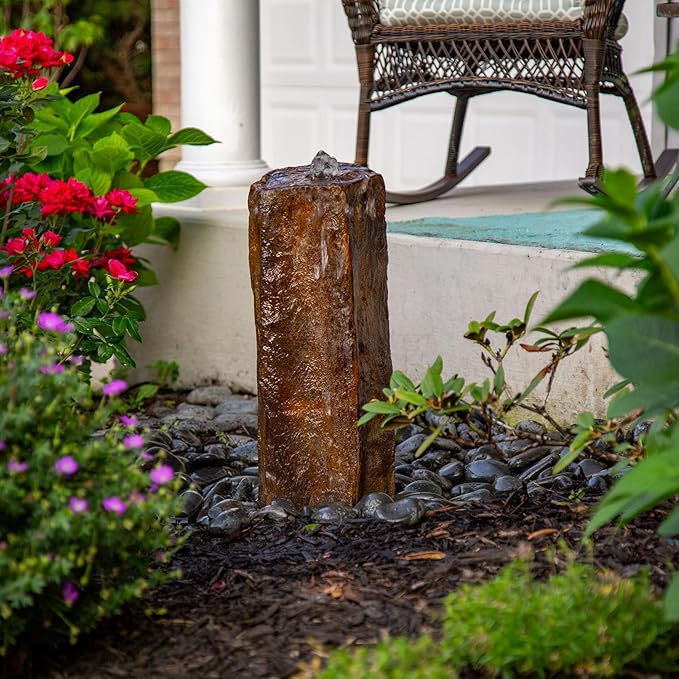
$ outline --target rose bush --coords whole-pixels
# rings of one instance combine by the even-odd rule
[[[71,344],[74,325],[54,312],[39,312],[35,327],[24,331],[15,321],[23,317],[26,292],[6,295],[0,301],[0,486],[0,656],[28,642],[54,644],[75,639],[101,619],[117,611],[122,604],[167,577],[152,565],[176,547],[168,523],[178,507],[173,470],[143,453],[144,437],[136,431],[136,419],[123,415],[109,429],[116,396],[126,388],[121,380],[105,385],[99,399],[76,371],[81,358],[72,354],[68,362],[58,359],[65,346]]]
[[[39,73],[71,62],[72,55],[54,50],[51,39],[43,34],[18,29],[0,40],[0,209],[3,213],[0,235],[0,268],[12,267],[9,288],[27,287],[34,293],[23,325],[28,328],[39,311],[50,308],[72,318],[75,328],[74,343],[67,353],[76,351],[93,361],[104,362],[114,355],[124,367],[135,365],[126,344],[128,338],[141,341],[138,324],[144,317],[144,309],[133,296],[135,286],[156,283],[155,276],[144,261],[132,253],[132,248],[142,243],[178,245],[179,223],[171,217],[153,218],[151,203],[188,200],[206,187],[187,173],[171,171],[144,177],[145,166],[160,153],[181,144],[211,144],[215,140],[193,127],[172,133],[168,119],[150,115],[144,123],[130,113],[121,113],[121,106],[100,112],[98,93],[72,101]]]

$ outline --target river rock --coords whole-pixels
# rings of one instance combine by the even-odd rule
[[[195,489],[188,489],[180,495],[182,502],[182,508],[180,512],[180,516],[187,517],[189,520],[194,518],[200,511],[203,505],[204,499],[203,495]]]
[[[452,487],[452,483],[449,480],[442,477],[438,474],[428,469],[415,469],[410,477],[415,481],[428,481],[435,484],[440,488],[444,490],[448,490]]]
[[[403,493],[411,493],[424,492],[436,494],[441,494],[442,490],[441,486],[428,480],[417,480],[407,484],[403,489]]]
[[[453,487],[450,492],[451,497],[456,497],[456,496],[474,492],[478,490],[488,490],[489,492],[493,489],[491,483],[479,482],[470,482],[468,483],[463,483]]]
[[[544,434],[546,430],[545,425],[538,421],[530,419],[526,419],[521,421],[516,424],[515,429],[518,433],[527,433],[539,436]]]
[[[204,487],[223,479],[233,476],[234,472],[227,467],[221,466],[210,465],[208,466],[200,467],[191,473],[190,477],[192,481],[201,487]]]
[[[497,447],[505,457],[510,457],[524,451],[535,443],[530,439],[519,439],[510,439],[503,441],[497,443]]]
[[[212,535],[220,535],[229,536],[237,534],[249,525],[249,521],[247,516],[242,508],[234,507],[223,512],[209,521],[208,528],[208,532]]]
[[[439,476],[453,484],[464,479],[465,467],[463,463],[456,460],[445,465],[439,469]]]
[[[387,504],[382,505],[376,509],[375,518],[392,524],[406,526],[413,526],[420,522],[424,516],[426,511],[425,506],[422,501],[410,497],[406,497]]]
[[[412,463],[415,459],[415,453],[423,442],[427,439],[428,435],[423,433],[421,433],[410,437],[397,445],[395,451],[395,458],[400,463]]]
[[[521,472],[518,476],[522,481],[530,481],[536,479],[542,471],[554,465],[559,458],[558,453],[551,453],[528,468]]]
[[[229,461],[237,460],[245,463],[249,466],[256,465],[258,462],[258,456],[257,441],[250,441],[229,451],[227,457]]]
[[[287,520],[288,515],[283,507],[270,504],[262,507],[253,513],[251,517],[253,520],[260,519],[267,519],[279,522]]]
[[[458,503],[475,502],[484,502],[488,501],[492,499],[492,494],[490,490],[486,489],[480,489],[475,491],[455,496],[454,502]]]
[[[583,473],[586,479],[605,470],[607,470],[607,466],[597,460],[586,458],[581,460],[578,464]]]
[[[557,452],[560,449],[552,446],[536,446],[515,455],[510,458],[507,463],[509,467],[512,471],[520,471],[551,453]]]
[[[213,419],[215,412],[211,406],[194,405],[186,403],[183,403],[178,406],[175,416],[177,420],[192,420],[205,421]]]
[[[186,400],[188,404],[214,406],[233,397],[231,390],[228,386],[210,385],[196,388],[191,391],[187,396]]]
[[[354,507],[355,511],[361,516],[365,518],[374,518],[378,508],[393,501],[391,497],[385,493],[376,492],[378,493],[370,493],[364,496]]]
[[[510,474],[510,468],[505,464],[496,460],[477,460],[466,465],[465,476],[466,480],[472,482],[494,482],[498,477]]]
[[[448,450],[440,449],[430,449],[422,456],[412,462],[413,467],[423,469],[436,470],[454,458],[454,453]]]
[[[494,491],[501,494],[515,492],[522,492],[524,489],[524,485],[522,481],[514,476],[508,475],[496,477],[493,486]]]
[[[257,415],[258,411],[258,403],[256,399],[242,399],[234,398],[219,403],[214,409],[215,415],[216,417],[228,414],[232,415],[241,414]]]
[[[349,519],[357,517],[357,512],[347,504],[338,502],[329,504],[314,511],[311,517],[313,521],[320,523],[339,524]]]
[[[256,432],[258,428],[258,415],[247,413],[225,413],[216,417],[210,422],[216,431],[227,432],[231,432],[243,428],[249,431]]]
[[[499,460],[501,457],[494,445],[486,444],[479,447],[471,449],[465,452],[464,457],[464,461],[468,464],[478,460],[487,460],[492,459]]]

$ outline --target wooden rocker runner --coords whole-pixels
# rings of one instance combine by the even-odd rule
[[[356,49],[360,89],[355,163],[367,166],[371,113],[434,92],[447,92],[457,98],[444,173],[439,180],[415,192],[387,192],[387,202],[410,203],[430,200],[452,189],[489,155],[490,147],[477,147],[460,161],[458,156],[467,106],[471,97],[502,90],[520,91],[587,110],[589,163],[579,185],[591,194],[600,191],[599,178],[603,167],[600,104],[600,94],[614,94],[624,101],[640,157],[645,184],[672,171],[677,163],[677,151],[665,151],[656,166],[636,99],[622,65],[620,40],[628,25],[622,11],[626,0],[438,0],[342,0]]]

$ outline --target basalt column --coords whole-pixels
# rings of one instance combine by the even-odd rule
[[[361,428],[355,427],[362,404],[380,395],[391,374],[387,301],[387,256],[384,183],[381,177],[365,168],[337,162],[321,152],[310,166],[274,170],[252,186],[249,198],[250,273],[254,293],[258,356],[259,438],[259,499],[263,505],[276,498],[286,498],[298,505],[316,506],[339,500],[353,504],[364,494],[373,491],[394,492],[393,435],[380,429],[376,420]]]

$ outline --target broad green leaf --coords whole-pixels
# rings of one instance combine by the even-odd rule
[[[620,375],[636,384],[644,384],[662,386],[673,383],[679,383],[679,322],[659,316],[642,314],[630,314],[613,319],[605,325],[609,348],[609,356],[612,365]]]
[[[208,145],[219,142],[204,132],[196,128],[185,128],[180,130],[168,138],[168,144],[175,145]]]
[[[434,398],[440,398],[443,394],[443,382],[441,377],[442,365],[442,359],[439,355],[434,363],[429,367],[421,384],[422,393],[426,399]]]
[[[90,292],[90,294],[94,297],[99,297],[101,294],[101,289],[99,285],[94,280],[90,280],[88,283],[88,288]]]
[[[123,344],[115,344],[111,346],[113,354],[123,367],[136,367],[136,363],[126,348]]]
[[[607,412],[609,418],[623,417],[638,409],[643,409],[645,417],[653,417],[665,411],[679,406],[679,385],[675,381],[664,385],[650,385],[646,384],[640,385],[632,390],[617,393],[610,403]]]
[[[443,388],[445,393],[453,393],[457,394],[461,393],[464,387],[465,382],[464,378],[454,376],[445,383]]]
[[[81,138],[85,138],[114,118],[122,108],[123,104],[120,105],[108,110],[97,113],[91,113],[83,118],[75,131],[76,137]]]
[[[193,197],[200,193],[207,186],[187,173],[177,171],[160,172],[144,181],[145,187],[155,192],[161,202],[169,203],[183,201]]]
[[[659,256],[666,264],[674,279],[677,286],[679,286],[679,235],[678,235],[671,241],[660,251]]]
[[[144,184],[141,178],[134,174],[125,170],[118,171],[114,177],[113,184],[115,188],[129,189],[136,188],[143,188]]]
[[[69,114],[70,128],[70,135],[72,139],[78,127],[84,118],[95,111],[99,104],[100,98],[100,93],[96,93],[85,96],[74,102]]]
[[[136,399],[140,401],[144,401],[156,395],[159,390],[159,386],[155,384],[147,383],[140,386],[136,393]]]
[[[34,140],[34,143],[47,147],[47,156],[52,156],[61,154],[69,148],[69,143],[67,139],[61,135],[57,134],[49,134],[45,135],[41,135]]]
[[[169,119],[163,116],[155,114],[151,114],[145,119],[144,125],[155,132],[167,137],[171,131],[171,124]]]
[[[128,315],[124,316],[125,322],[125,326],[129,335],[138,342],[142,342],[142,338],[139,331],[138,323],[135,319]]]
[[[88,296],[81,299],[74,303],[71,309],[71,316],[87,316],[94,307],[97,300],[93,297]]]
[[[589,429],[593,427],[595,423],[594,415],[590,412],[582,412],[576,417],[576,422],[579,427],[583,429]]]
[[[623,293],[595,279],[590,279],[585,281],[542,321],[543,324],[583,317],[594,317],[597,321],[604,323],[614,317],[637,309],[635,302]]]
[[[121,337],[125,334],[126,330],[125,320],[123,316],[119,316],[112,319],[112,327],[114,334]]]
[[[156,194],[152,191],[146,188],[132,188],[128,189],[129,193],[138,200],[138,206],[148,205],[154,202],[157,202],[158,198]]]
[[[496,371],[494,378],[494,392],[496,396],[500,396],[505,386],[505,377],[503,365],[499,365]]]
[[[136,285],[141,286],[152,286],[158,284],[158,280],[156,275],[154,271],[147,268],[140,270]]]
[[[98,362],[104,363],[112,357],[114,353],[114,349],[112,345],[108,344],[102,342],[98,345],[96,353],[96,357]]]
[[[138,125],[128,125],[122,128],[121,134],[131,147],[138,151],[137,156],[142,160],[149,160],[155,158],[158,154],[162,152],[166,144],[166,136],[144,126],[140,124]]]
[[[607,169],[603,171],[602,182],[608,197],[620,204],[625,206],[634,207],[634,203],[637,193],[637,179],[632,173],[625,169],[621,169],[613,170]]]
[[[146,241],[153,230],[154,223],[151,206],[148,205],[139,207],[137,214],[125,214],[119,215],[116,225],[123,241],[129,246],[137,245]]]

